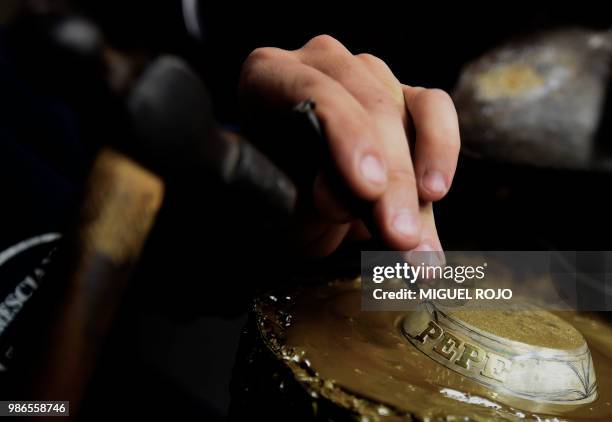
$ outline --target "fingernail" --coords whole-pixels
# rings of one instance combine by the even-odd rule
[[[382,164],[380,160],[372,154],[366,155],[361,159],[360,167],[362,173],[366,179],[373,183],[378,184],[384,184],[387,179],[386,173]]]
[[[424,175],[423,182],[426,189],[433,193],[437,193],[439,194],[447,192],[447,186],[444,177],[441,172],[437,171],[429,171]]]
[[[401,234],[405,236],[414,236],[418,234],[418,222],[416,217],[414,213],[409,209],[403,209],[398,212],[394,218],[393,222],[393,226],[396,231]]]

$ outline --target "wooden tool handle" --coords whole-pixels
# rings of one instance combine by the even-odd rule
[[[103,149],[96,158],[84,196],[78,228],[72,241],[67,245],[71,250],[63,293],[52,309],[41,358],[42,367],[34,373],[32,382],[35,397],[27,398],[31,400],[70,400],[70,417],[75,418],[83,390],[94,368],[99,349],[111,326],[123,292],[162,202],[164,191],[163,182],[156,176],[121,154],[109,149]]]

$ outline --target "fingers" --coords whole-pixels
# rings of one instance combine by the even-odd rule
[[[432,204],[428,204],[421,206],[421,239],[417,247],[408,252],[406,256],[408,262],[415,264],[425,263],[432,266],[445,265],[445,258],[442,246],[440,242],[436,227],[435,222]]]
[[[379,146],[384,152],[388,164],[387,176],[388,182],[386,191],[374,203],[376,221],[383,236],[390,246],[400,249],[410,249],[416,246],[420,237],[418,195],[411,156],[405,128],[406,109],[401,86],[390,70],[381,60],[369,55],[354,56],[338,42],[329,37],[322,36],[314,39],[297,52],[300,60],[316,68],[341,84],[359,103],[370,117],[371,130],[375,135]]]
[[[386,243],[392,247],[399,250],[409,250],[417,246],[420,240],[421,232],[421,228],[420,217],[418,211],[418,201],[416,197],[414,188],[410,189],[411,183],[414,187],[414,175],[411,173],[403,173],[395,172],[389,183],[387,190],[383,196],[374,206],[374,214],[375,218],[379,223],[379,231]]]
[[[418,246],[414,249],[422,251],[442,251],[443,249],[437,232],[432,203],[428,203],[420,207],[420,213],[422,224],[422,236]]]
[[[425,201],[436,201],[442,198],[447,192],[451,185],[454,175],[460,147],[460,140],[457,115],[452,100],[444,91],[433,89],[413,88],[405,85],[403,89],[406,106],[409,112],[416,136],[414,164],[420,198]]]
[[[377,142],[370,116],[358,101],[338,82],[316,69],[297,60],[281,50],[273,49],[260,49],[253,52],[243,67],[241,79],[241,90],[245,95],[258,98],[264,98],[287,109],[308,98],[315,98],[317,103],[316,113],[321,123],[329,144],[330,153],[340,173],[353,193],[364,200],[375,200],[385,191],[387,180],[387,166],[384,152]]]
[[[382,60],[367,54],[354,55],[336,40],[328,36],[318,36],[296,51],[266,48],[255,50],[244,64],[239,89],[244,97],[286,110],[311,97],[317,104],[315,112],[321,123],[331,156],[341,178],[357,198],[370,202],[378,231],[391,248],[403,250],[441,250],[430,202],[441,199],[448,191],[455,173],[460,141],[456,113],[452,102],[444,91],[408,87],[401,84]],[[312,228],[317,237],[308,239],[310,244],[326,250],[340,242],[360,216],[340,202],[338,192],[332,191],[324,175],[320,172],[313,187],[314,204],[319,220]],[[358,234],[368,234],[362,227]]]
[[[402,86],[386,63],[381,59],[373,55],[365,53],[354,56],[359,60],[367,67],[370,71],[384,86],[386,91],[397,105],[403,116],[406,112],[403,93],[398,87]]]
[[[420,238],[419,200],[414,170],[406,134],[399,114],[392,118],[384,111],[378,116],[377,123],[378,131],[381,135],[380,142],[382,147],[387,155],[388,167],[388,177],[389,181],[385,192],[375,205],[375,215],[385,239],[391,247],[402,250],[410,249],[416,246]]]

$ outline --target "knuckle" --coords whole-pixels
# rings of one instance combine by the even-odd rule
[[[438,104],[444,104],[452,106],[454,109],[454,105],[452,99],[449,94],[445,91],[441,89],[437,88],[433,88],[431,89],[427,89],[420,93],[424,101],[427,101]]]
[[[415,105],[416,101],[420,96],[423,92],[427,91],[427,89],[418,86],[414,87],[406,86],[403,93],[405,104],[410,108]],[[408,88],[408,90],[405,89]]]
[[[257,76],[261,69],[262,64],[269,61],[269,60],[277,58],[277,49],[270,47],[261,47],[253,50],[247,57],[243,63],[242,68],[240,73],[239,84],[240,87],[245,87],[251,84]]]
[[[274,57],[274,49],[270,47],[260,47],[253,50],[247,57],[244,64],[244,67],[254,66],[262,61],[270,59]]]
[[[390,72],[390,68],[388,66],[383,60],[378,57],[368,53],[362,53],[355,56],[367,65],[372,67],[376,69],[383,69]]]
[[[345,47],[337,40],[333,37],[327,34],[323,34],[314,37],[310,40],[308,42],[304,47],[311,47],[313,48],[331,52],[340,52],[345,50]]]

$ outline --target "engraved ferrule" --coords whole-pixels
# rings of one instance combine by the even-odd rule
[[[498,392],[533,401],[558,404],[582,404],[594,401],[597,396],[597,384],[592,358],[586,342],[576,329],[551,313],[543,310],[515,311],[506,312],[479,310],[444,310],[432,302],[424,302],[418,310],[407,315],[401,322],[401,331],[410,343],[430,358],[450,369]],[[509,329],[505,332],[489,330],[493,326],[514,327],[515,331],[526,327],[530,328],[511,336]],[[504,318],[499,324],[491,324],[490,318]],[[547,338],[556,338],[556,344],[547,342]],[[559,339],[559,333],[566,334]]]

